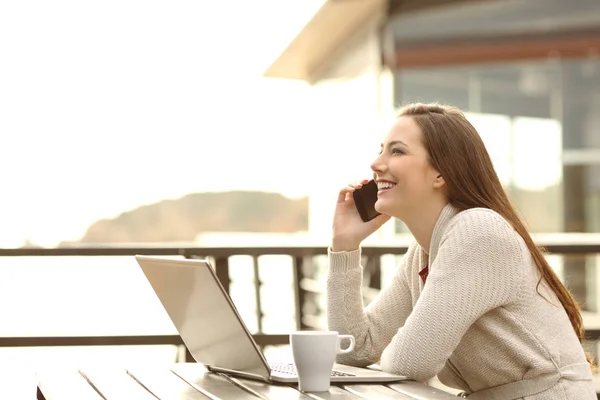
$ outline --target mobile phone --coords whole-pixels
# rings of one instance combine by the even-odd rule
[[[356,207],[361,218],[364,222],[368,222],[381,214],[375,210],[374,206],[377,199],[377,193],[378,191],[377,184],[374,180],[370,180],[368,183],[364,184],[361,188],[357,189],[353,192],[353,197]]]

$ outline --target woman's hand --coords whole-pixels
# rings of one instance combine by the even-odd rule
[[[333,230],[332,251],[352,251],[358,249],[362,241],[381,227],[385,223],[392,217],[385,215],[380,215],[368,222],[363,222],[356,208],[353,197],[353,192],[369,181],[364,179],[362,182],[356,185],[350,185],[340,190],[338,197],[334,215],[333,226]]]

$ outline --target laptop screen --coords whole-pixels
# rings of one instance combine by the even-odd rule
[[[210,264],[204,260],[176,259],[142,256],[136,256],[137,261],[191,354],[197,362],[225,369],[241,371],[266,377],[270,375],[266,361],[248,331],[235,307],[220,284]]]

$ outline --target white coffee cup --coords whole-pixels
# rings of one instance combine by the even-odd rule
[[[351,335],[341,335],[334,331],[298,331],[290,334],[290,342],[292,349],[294,362],[298,376],[299,390],[307,392],[314,392],[329,391],[331,374],[337,353],[338,354],[351,352],[354,348],[355,344],[355,338]],[[348,338],[351,344],[345,349],[341,349],[341,341]]]

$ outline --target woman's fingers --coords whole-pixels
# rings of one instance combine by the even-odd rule
[[[343,202],[348,199],[352,197],[350,194],[356,190],[362,188],[363,185],[369,182],[368,178],[363,180],[357,183],[350,183],[345,187],[340,190],[338,197],[338,203]]]
[[[354,187],[349,185],[341,189],[338,196],[338,203],[342,203],[346,200],[348,195],[349,195],[356,190],[355,189]]]

